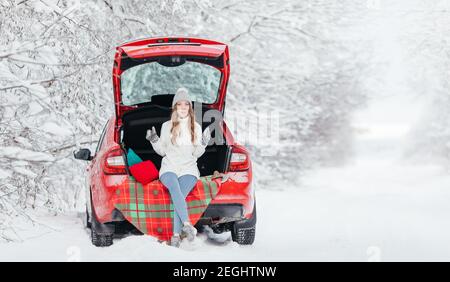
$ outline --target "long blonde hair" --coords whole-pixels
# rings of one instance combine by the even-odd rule
[[[172,136],[171,140],[172,144],[176,144],[176,139],[179,135],[180,133],[180,122],[178,121],[178,117],[179,117],[176,109],[177,105],[177,103],[173,106],[171,114],[172,127],[171,130]],[[189,130],[190,131],[192,144],[195,144],[196,139],[195,128],[195,117],[193,109],[191,104],[189,104],[188,118],[190,119],[190,123]]]

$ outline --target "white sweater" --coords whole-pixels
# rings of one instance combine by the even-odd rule
[[[179,118],[180,124],[180,136],[176,139],[176,143],[174,146],[171,141],[171,133],[172,121],[170,120],[163,123],[161,129],[160,137],[158,141],[154,143],[151,142],[153,148],[159,155],[163,157],[160,170],[159,171],[159,176],[168,171],[174,172],[179,177],[186,174],[190,174],[196,176],[198,180],[200,176],[197,164],[197,160],[205,151],[206,146],[201,145],[202,135],[202,127],[195,121],[195,128],[196,140],[195,144],[192,144],[191,137],[189,130],[189,117],[185,118]]]

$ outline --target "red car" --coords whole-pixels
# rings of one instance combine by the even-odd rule
[[[108,119],[93,156],[88,148],[81,149],[73,153],[76,159],[89,161],[87,183],[86,225],[91,229],[92,243],[97,246],[108,246],[112,244],[114,236],[127,233],[143,234],[133,227],[113,205],[114,191],[121,185],[127,185],[130,174],[125,160],[128,148],[132,148],[143,160],[151,160],[159,170],[162,158],[157,154],[145,137],[148,129],[155,127],[159,136],[162,123],[170,119],[171,103],[176,89],[181,86],[188,88],[193,102],[197,120],[203,129],[215,122],[219,124],[222,131],[218,137],[224,141],[208,145],[205,152],[197,161],[200,176],[211,175],[215,170],[237,176],[229,185],[224,185],[195,225],[200,232],[206,224],[215,232],[220,233],[231,230],[232,240],[240,244],[253,244],[255,236],[256,216],[255,194],[252,184],[252,170],[249,152],[241,145],[236,143],[223,118],[230,67],[228,45],[219,42],[197,38],[177,37],[163,37],[138,40],[117,46],[112,72],[115,106],[115,114]]]

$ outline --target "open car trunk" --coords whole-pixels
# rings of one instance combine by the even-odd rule
[[[162,124],[170,119],[170,108],[158,105],[148,105],[129,112],[125,113],[123,117],[123,123],[121,129],[121,141],[122,146],[126,151],[131,148],[144,160],[151,160],[159,170],[161,166],[162,157],[154,151],[151,144],[146,138],[146,132],[154,126],[157,132],[158,136],[160,136]],[[229,162],[229,158],[231,151],[227,144],[220,145],[214,144],[206,147],[205,153],[197,160],[200,176],[212,175],[214,171],[225,172]],[[202,131],[211,123],[198,123],[202,125]]]

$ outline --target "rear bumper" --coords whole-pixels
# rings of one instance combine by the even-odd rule
[[[210,203],[208,208],[212,206],[212,210],[219,210],[226,214],[230,211],[227,210],[235,209],[231,207],[239,206],[242,211],[241,217],[250,218],[253,211],[255,199],[254,198],[254,189],[252,185],[250,172],[237,172],[230,178],[233,180],[229,180],[223,183],[218,194]],[[237,180],[241,180],[244,179],[248,181],[235,181]]]
[[[221,218],[220,220],[225,222],[239,220],[245,218],[250,218],[253,210],[254,202],[254,192],[251,181],[251,177],[248,177],[247,172],[242,172],[238,174],[243,174],[247,181],[234,181],[237,179],[242,179],[243,175],[237,175],[235,179],[231,179],[222,184],[219,192],[216,196],[210,203],[204,214],[205,220]],[[128,185],[128,175],[109,175],[104,178],[103,187],[106,187],[98,192],[98,198],[93,197],[94,203],[99,222],[103,223],[110,222],[124,221],[123,215],[113,206],[116,188],[121,185]]]
[[[222,223],[235,221],[245,219],[244,214],[244,210],[243,205],[239,204],[210,204],[202,216],[199,220],[199,224],[205,225],[215,223]]]
[[[201,218],[199,219],[199,223],[203,225],[207,224],[218,223],[232,222],[234,221],[246,219],[244,215],[244,209],[242,204],[238,204],[232,203],[234,204],[210,204],[203,214]],[[121,222],[127,220],[119,210],[115,208],[111,214],[111,222]]]
[[[238,204],[213,204],[208,206],[208,207],[205,211],[202,217],[208,218],[207,217],[213,218],[226,217],[242,218],[243,216],[243,209],[242,205]]]

